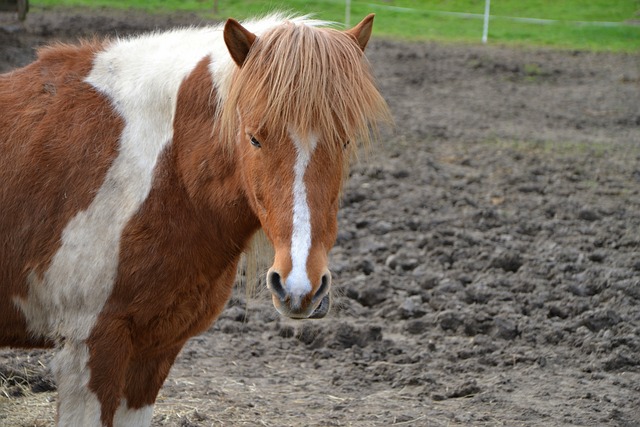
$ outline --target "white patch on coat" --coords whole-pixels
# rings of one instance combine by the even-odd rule
[[[132,409],[128,408],[126,399],[121,399],[120,404],[114,416],[113,427],[145,427],[151,424],[153,412],[153,405],[148,405],[138,409]]]
[[[290,254],[291,252],[292,269],[285,281],[286,290],[292,298],[292,303],[300,303],[300,299],[312,291],[312,285],[308,277],[306,265],[311,245],[312,232],[311,227],[311,216],[307,198],[306,186],[304,179],[307,167],[317,144],[318,138],[312,134],[308,141],[304,141],[293,132],[289,132],[296,150],[296,159],[294,167],[292,235]]]

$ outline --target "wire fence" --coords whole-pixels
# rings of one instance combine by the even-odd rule
[[[490,15],[490,0],[485,0],[485,8],[482,14],[478,13],[456,12],[426,9],[420,9],[378,4],[372,3],[366,3],[367,7],[373,9],[387,10],[396,12],[407,13],[414,13],[419,12],[439,16],[450,16],[471,19],[483,19],[482,43],[487,43],[490,19],[499,19],[530,24],[551,25],[560,23],[581,26],[616,27],[632,26],[633,24],[622,22],[600,21],[591,21],[559,20],[497,15]],[[345,26],[350,27],[351,4],[351,0],[345,0]]]

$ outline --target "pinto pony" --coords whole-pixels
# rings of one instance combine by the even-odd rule
[[[292,318],[323,317],[329,309],[331,278],[328,268],[328,252],[335,242],[339,197],[348,159],[358,143],[368,143],[378,121],[389,119],[386,104],[376,89],[363,52],[370,37],[373,15],[346,32],[320,27],[320,21],[274,16],[242,24],[230,19],[221,27],[178,30],[121,40],[84,42],[78,46],[56,45],[41,50],[35,63],[0,77],[0,346],[59,348],[52,366],[58,385],[59,397],[57,423],[61,426],[149,426],[153,404],[176,356],[188,338],[208,328],[230,297],[240,257],[261,227],[276,251],[266,279],[277,312]]]

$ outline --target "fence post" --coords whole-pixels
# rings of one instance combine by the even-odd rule
[[[488,36],[489,17],[490,13],[490,0],[485,0],[485,4],[484,21],[483,28],[482,43],[486,44]]]
[[[350,0],[346,0],[345,17],[345,27],[348,28],[350,27],[350,8],[351,2]]]

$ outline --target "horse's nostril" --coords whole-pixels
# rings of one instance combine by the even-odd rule
[[[330,287],[331,281],[331,276],[329,272],[326,272],[322,277],[320,286],[317,291],[313,297],[312,302],[314,303],[325,296],[328,292]]]
[[[267,284],[270,290],[283,302],[287,297],[287,293],[283,286],[279,273],[273,271],[268,274],[267,280]]]

